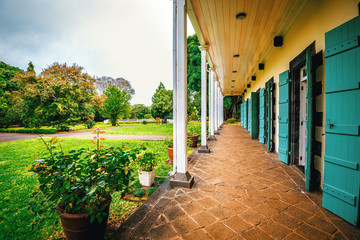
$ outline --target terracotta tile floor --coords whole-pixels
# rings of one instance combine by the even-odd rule
[[[266,151],[266,147],[255,140],[251,140],[248,132],[239,126],[225,124],[216,141],[209,142],[211,154],[197,154],[190,163],[189,172],[196,177],[193,189],[169,188],[169,179],[109,238],[112,239],[255,239],[360,239],[360,231],[346,222],[321,207],[321,193],[310,193],[305,190],[303,176],[292,167],[284,164],[278,160],[277,155]]]

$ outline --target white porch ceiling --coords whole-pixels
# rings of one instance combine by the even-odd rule
[[[251,80],[251,76],[257,74],[259,63],[266,63],[274,49],[273,40],[275,36],[284,36],[295,20],[298,16],[308,0],[187,0],[187,9],[189,17],[198,36],[200,44],[208,44],[208,59],[212,67],[214,67],[220,83],[222,91],[224,95],[240,95]],[[246,13],[246,18],[242,20],[237,20],[236,15],[242,12]],[[241,56],[238,58],[233,58],[237,54]]]

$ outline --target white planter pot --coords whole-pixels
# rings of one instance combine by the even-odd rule
[[[139,171],[139,180],[141,185],[143,186],[150,187],[154,182],[155,172],[155,168],[150,172],[144,171],[140,171],[139,169],[138,173]]]

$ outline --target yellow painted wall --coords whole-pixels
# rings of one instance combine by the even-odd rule
[[[251,82],[251,87],[245,94],[245,100],[249,98],[251,93],[265,87],[265,83],[273,77],[276,85],[276,101],[275,114],[276,118],[275,129],[275,145],[277,153],[278,151],[278,126],[277,122],[278,116],[278,101],[279,93],[278,88],[279,74],[289,69],[289,63],[312,43],[315,41],[315,51],[325,50],[325,33],[330,30],[350,20],[358,15],[358,0],[309,0],[297,19],[286,34],[284,36],[284,42],[283,46],[275,49],[267,62],[265,62],[265,69],[261,71],[257,71],[255,74],[257,78],[256,82]],[[317,141],[322,141],[322,158],[315,157],[315,168],[322,174],[321,184],[322,186],[324,160],[323,160],[325,144],[324,127],[316,127],[315,137]],[[325,68],[324,65],[317,69],[316,74],[317,81],[322,81],[323,85],[323,94],[317,97],[317,104],[316,108],[318,112],[323,112],[325,120],[325,96],[324,92],[325,86]]]

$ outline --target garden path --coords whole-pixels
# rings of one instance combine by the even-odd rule
[[[102,136],[106,139],[122,139],[133,140],[154,141],[159,141],[163,140],[166,136],[144,135],[126,135],[106,134],[102,134]],[[38,138],[39,134],[16,133],[0,133],[0,142],[10,142],[14,141],[27,139]],[[75,138],[79,138],[92,139],[94,135],[88,133],[91,133],[91,131],[86,131],[88,132],[74,132],[64,133],[50,134],[46,134],[45,137],[60,137]]]
[[[360,239],[360,230],[321,207],[321,194],[306,192],[303,175],[294,168],[279,161],[276,154],[267,152],[266,146],[255,140],[251,140],[248,132],[243,127],[232,125],[224,125],[223,129],[217,137],[217,141],[209,142],[211,154],[198,154],[189,162],[189,171],[195,178],[195,184],[192,189],[179,188],[169,189],[169,178],[149,198],[140,208],[131,215],[109,239],[217,239]]]

